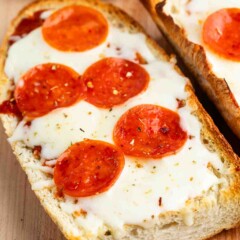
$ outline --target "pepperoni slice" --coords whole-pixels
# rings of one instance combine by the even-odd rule
[[[206,20],[203,27],[203,33],[202,31],[203,39],[204,43],[213,51],[223,57],[231,60],[240,61],[240,9],[234,8],[230,8],[228,9],[222,9],[211,14]]]
[[[155,158],[153,159],[161,158],[167,155],[173,154],[182,147],[187,139],[187,135],[185,131],[181,129],[180,122],[180,118],[177,113],[162,107],[155,105],[145,104],[134,107],[125,113],[119,120],[115,126],[113,133],[113,138],[115,143],[122,149],[125,154],[136,157],[149,158]]]
[[[86,140],[75,144],[70,147],[58,158],[54,173],[54,180],[58,190],[70,196],[77,197],[85,197],[95,195],[106,191],[115,183],[123,169],[125,162],[123,152],[113,145],[105,142],[92,140]]]
[[[23,116],[27,117],[32,118],[38,117],[46,114],[52,110],[57,108],[69,106],[73,104],[80,99],[83,98],[84,92],[84,86],[80,77],[75,71],[66,66],[52,63],[47,64],[39,65],[31,69],[21,78],[17,87],[14,93],[18,108],[22,112]]]
[[[149,80],[149,74],[139,65],[130,61],[124,59],[116,58],[105,58],[95,63],[88,68],[83,75],[83,80],[87,88],[87,101],[94,105],[98,107],[105,108],[110,108],[116,105],[122,104],[130,98],[135,96],[145,89],[147,87]]]
[[[44,23],[42,29],[43,36],[46,42],[53,47],[59,50],[64,51],[79,51],[79,52],[88,50],[98,46],[106,39],[108,32],[108,24],[106,20],[102,14],[96,10],[87,7],[74,5],[65,7],[52,14]]]

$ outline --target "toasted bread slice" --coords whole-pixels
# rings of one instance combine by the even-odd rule
[[[189,39],[184,28],[181,23],[176,21],[173,16],[165,11],[164,9],[168,0],[142,0],[143,3],[151,13],[154,19],[161,30],[178,54],[183,60],[186,65],[193,74],[200,85],[217,108],[233,132],[240,138],[240,111],[239,104],[236,100],[236,96],[234,96],[228,83],[228,79],[222,77],[213,70],[212,65],[207,58],[206,50],[201,43],[193,41]],[[173,6],[172,11],[179,11],[178,7]],[[230,67],[231,63],[227,63],[230,73],[231,71]],[[183,9],[184,5],[182,5]]]
[[[197,120],[201,127],[198,133],[201,143],[201,147],[216,155],[221,168],[216,167],[209,158],[209,164],[205,167],[214,178],[217,179],[217,184],[213,184],[207,191],[203,191],[200,195],[188,199],[182,208],[172,211],[167,211],[163,212],[156,218],[145,221],[144,226],[136,224],[125,223],[123,228],[119,229],[104,222],[103,226],[94,234],[85,227],[87,220],[83,219],[80,225],[76,222],[76,215],[63,210],[60,205],[67,199],[56,197],[56,189],[52,184],[52,177],[48,174],[39,168],[39,160],[35,157],[31,148],[22,141],[11,142],[12,148],[19,162],[26,173],[34,191],[46,211],[69,240],[86,239],[157,239],[172,240],[176,239],[185,240],[195,239],[196,240],[205,239],[225,229],[233,228],[239,224],[240,218],[240,191],[239,187],[240,173],[239,171],[240,167],[237,156],[233,153],[232,149],[218,130],[211,119],[198,101],[189,82],[186,82],[184,91],[187,95],[186,102],[186,110]],[[37,2],[28,6],[20,12],[10,27],[1,48],[0,71],[0,82],[1,88],[0,97],[0,101],[8,100],[13,89],[12,82],[5,73],[5,63],[8,57],[9,39],[21,20],[35,12],[40,10],[53,9],[57,9],[67,5],[77,4],[91,7],[97,9],[117,28],[130,34],[140,33],[145,34],[141,27],[122,11],[112,6],[95,1],[81,0],[47,0]],[[152,52],[157,59],[172,66],[171,71],[182,77],[180,70],[175,66],[173,62],[155,42],[146,36],[146,45]],[[7,134],[10,138],[14,133],[18,122],[17,118],[9,115],[1,114],[1,118]],[[193,158],[201,160],[201,156],[193,156]],[[179,161],[184,161],[184,159],[179,159]],[[198,173],[193,173],[193,177]]]

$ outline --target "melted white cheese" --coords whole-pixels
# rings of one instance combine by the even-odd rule
[[[26,37],[10,47],[5,69],[8,76],[17,82],[21,75],[36,64],[51,61],[65,64],[73,68],[81,74],[88,65],[100,59],[102,55],[109,56],[123,57],[133,61],[137,50],[149,63],[143,66],[151,76],[151,80],[146,91],[130,99],[121,106],[117,106],[110,110],[97,108],[83,101],[77,103],[72,107],[57,109],[44,116],[33,120],[30,127],[24,126],[24,120],[19,124],[9,142],[22,141],[28,146],[32,147],[36,145],[42,145],[42,157],[49,159],[56,158],[73,143],[87,138],[101,140],[113,143],[112,134],[114,126],[122,114],[132,107],[143,103],[156,104],[178,112],[181,117],[181,125],[193,138],[188,140],[184,146],[176,155],[172,155],[159,160],[143,160],[125,156],[126,162],[124,169],[120,177],[111,189],[97,196],[83,198],[79,198],[77,205],[74,198],[66,197],[66,201],[61,203],[61,208],[68,213],[73,213],[82,209],[88,212],[86,220],[82,216],[76,217],[76,222],[80,227],[84,224],[86,228],[95,235],[104,224],[119,229],[123,229],[124,224],[144,225],[146,220],[150,221],[154,215],[156,217],[161,213],[168,211],[181,210],[188,199],[201,195],[221,182],[207,167],[209,162],[215,167],[223,171],[223,166],[217,154],[209,152],[205,146],[201,143],[200,136],[201,123],[191,113],[192,109],[187,106],[177,110],[177,99],[186,99],[187,95],[184,91],[187,80],[174,70],[174,64],[157,60],[147,47],[144,34],[128,34],[111,27],[108,40],[100,46],[86,53],[65,53],[56,51],[43,42],[39,29],[35,30]],[[48,59],[44,57],[44,52],[48,54]],[[159,206],[160,197],[163,203]],[[111,47],[106,47],[109,42]],[[21,56],[29,56],[25,59]],[[121,48],[120,52],[117,47]]]
[[[207,58],[212,67],[212,70],[217,77],[225,79],[230,88],[230,89],[239,105],[240,105],[240,83],[239,79],[240,69],[240,62],[229,60],[219,56],[205,47],[202,40],[202,29],[204,22],[208,16],[214,12],[223,8],[240,8],[240,0],[190,0],[192,1],[184,0],[167,0],[167,4],[165,5],[164,10],[167,14],[172,16],[176,24],[177,24],[185,30],[187,38],[194,43],[198,44],[203,46],[205,50]]]
[[[143,57],[148,61],[152,61],[153,59],[151,52],[147,47],[144,41],[144,35],[140,34],[129,34],[121,31],[113,27],[110,27],[108,38],[103,44],[91,50],[83,52],[64,52],[54,49],[44,41],[40,27],[36,29],[22,39],[18,41],[10,47],[5,65],[5,72],[9,79],[13,79],[16,85],[17,84],[22,75],[25,73],[31,68],[39,64],[48,63],[60,63],[73,68],[77,72],[81,74],[92,64],[101,58],[114,56],[134,60],[136,51],[140,51],[143,53]],[[124,45],[121,43],[123,39],[127,38],[130,39]],[[138,40],[139,44],[132,44]],[[108,48],[107,46],[110,41],[110,45]]]
[[[37,118],[32,122],[30,127],[25,125],[26,123],[24,120],[19,124],[11,138],[9,138],[9,141],[12,142],[23,140],[27,146],[32,147],[39,145],[43,146],[42,147],[41,156],[47,159],[52,159],[56,158],[66,149],[72,144],[79,141],[83,140],[85,138],[91,138],[94,131],[96,131],[101,117],[101,113],[99,109],[88,103],[83,101],[82,101],[77,104],[70,107],[57,109],[44,116]]]

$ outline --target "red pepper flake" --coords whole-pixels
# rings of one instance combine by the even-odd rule
[[[159,206],[162,206],[162,197],[160,197],[159,200]]]
[[[31,121],[27,121],[24,125],[24,126],[29,127],[31,126]]]
[[[55,197],[58,198],[63,198],[64,197],[63,190],[61,189],[57,189],[56,194],[55,192]]]
[[[189,135],[189,139],[191,140],[192,139],[196,137],[192,135],[191,135]]]
[[[35,158],[40,159],[40,156],[42,148],[41,146],[34,146],[33,150],[33,154]]]
[[[179,98],[176,99],[178,104],[177,108],[179,109],[186,106],[186,101],[185,100],[177,99]]]
[[[136,61],[140,64],[148,64],[147,60],[138,52],[136,52],[135,57],[135,61]]]
[[[0,106],[0,113],[2,114],[6,114],[13,115],[21,119],[22,119],[22,114],[18,108],[16,102],[14,98],[9,99],[11,100],[7,100],[3,102]]]

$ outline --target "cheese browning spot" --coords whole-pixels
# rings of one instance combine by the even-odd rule
[[[136,163],[136,168],[143,168],[143,165],[141,163],[137,162]]]
[[[88,217],[87,216],[87,211],[86,211],[82,209],[78,210],[80,211],[76,211],[72,214],[76,217],[78,217],[82,216],[84,218]]]

